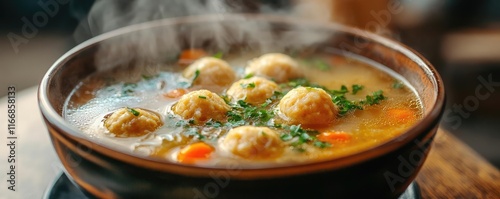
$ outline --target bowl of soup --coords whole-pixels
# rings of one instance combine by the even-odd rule
[[[39,104],[56,152],[72,182],[90,197],[105,198],[305,198],[364,197],[397,198],[415,178],[428,153],[443,110],[444,90],[440,76],[430,63],[417,53],[400,43],[360,30],[336,24],[310,22],[276,16],[254,15],[229,15],[224,17],[216,16],[204,16],[167,19],[129,26],[93,38],[77,46],[61,57],[49,70],[41,82],[39,93]]]

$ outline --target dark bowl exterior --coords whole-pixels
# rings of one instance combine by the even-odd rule
[[[443,111],[444,93],[442,82],[434,68],[423,58],[403,45],[369,33],[334,24],[312,24],[284,18],[258,15],[250,15],[224,19],[211,17],[172,19],[153,22],[145,25],[139,25],[118,30],[91,40],[75,48],[58,60],[44,78],[39,91],[39,103],[55,149],[65,169],[66,173],[78,187],[82,188],[90,197],[103,198],[397,198],[415,178],[428,153]],[[113,38],[139,31],[150,30],[161,27],[172,28],[184,24],[194,24],[206,21],[223,20],[227,23],[244,23],[249,20],[274,24],[280,29],[289,24],[308,27],[331,33],[334,36],[317,45],[317,49],[328,47],[334,48],[348,56],[354,54],[368,58],[384,65],[405,77],[415,89],[422,100],[425,115],[422,121],[400,136],[370,150],[349,156],[327,161],[284,167],[257,169],[243,169],[236,164],[225,168],[202,168],[163,162],[111,149],[91,141],[62,119],[62,107],[71,90],[85,77],[96,71],[95,58],[99,51],[98,44]]]

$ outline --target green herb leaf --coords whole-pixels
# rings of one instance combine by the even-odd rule
[[[200,72],[201,71],[197,69],[195,72],[194,76],[192,81],[195,81],[199,76]]]
[[[230,104],[230,100],[231,101],[229,97],[226,95],[221,95],[221,97],[225,102],[226,104]]]
[[[135,92],[135,88],[136,88],[139,86],[135,83],[124,83],[122,87],[122,95],[124,96],[128,96],[130,94]]]
[[[292,139],[294,137],[292,135],[288,134],[283,134],[280,136],[281,140],[286,141],[288,141]]]
[[[372,95],[367,95],[365,100],[360,101],[360,104],[371,105],[379,104],[381,100],[383,100],[387,98],[383,95],[383,91],[381,90],[379,90],[374,92],[373,91]]]
[[[239,100],[235,103],[229,103],[233,110],[227,111],[228,121],[228,126],[234,127],[243,125],[247,124],[259,126],[265,126],[269,120],[270,120],[274,117],[274,113],[272,110],[268,110],[261,106],[254,106],[242,100]]]
[[[359,85],[355,84],[353,85],[352,86],[352,94],[355,94],[353,95],[358,94],[356,93],[364,88],[364,86]]]
[[[197,96],[202,99],[207,99],[207,97],[205,96],[199,95],[201,96]]]
[[[186,132],[185,130],[185,134],[189,136],[192,136],[200,140],[202,140],[206,138],[205,136],[201,134],[199,130],[196,128],[189,128]]]
[[[132,108],[128,108],[129,113],[130,112],[135,116],[139,116],[140,114],[141,113],[136,110]]]
[[[158,76],[159,75],[144,75],[143,73],[142,78],[145,80],[150,80]]]
[[[223,52],[220,51],[215,54],[212,56],[215,58],[221,59],[223,56]]]
[[[317,141],[315,141],[313,145],[319,148],[326,148],[331,147],[331,144],[327,142]]]
[[[272,103],[272,100],[270,99],[266,99],[266,101],[260,105],[261,108],[265,108],[266,107]]]
[[[252,83],[245,84],[241,83],[240,86],[245,89],[250,88],[255,88],[256,86],[254,82],[250,82]]]
[[[395,80],[392,85],[392,88],[396,89],[400,89],[404,87],[404,84],[402,82]]]
[[[209,127],[217,128],[222,127],[222,123],[218,121],[211,121],[211,120],[205,123],[205,125]]]
[[[243,79],[248,79],[254,76],[254,74],[250,73],[248,74],[246,74]]]

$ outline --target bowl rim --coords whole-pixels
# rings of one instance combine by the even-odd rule
[[[403,133],[383,143],[362,151],[353,154],[332,159],[274,167],[256,168],[240,168],[240,172],[230,175],[233,177],[243,179],[268,178],[275,177],[309,173],[325,170],[339,169],[373,159],[395,150],[414,139],[419,135],[437,124],[444,108],[445,92],[442,80],[436,69],[420,54],[407,46],[401,43],[364,30],[335,23],[312,21],[290,17],[274,15],[256,14],[225,14],[223,15],[202,15],[171,18],[156,20],[127,26],[101,34],[89,39],[74,47],[56,60],[43,77],[38,90],[38,101],[40,110],[47,124],[60,130],[55,133],[60,135],[62,139],[71,140],[90,148],[92,152],[97,152],[108,157],[139,167],[183,175],[198,176],[208,176],[209,172],[225,171],[230,168],[212,167],[204,167],[170,162],[138,155],[131,152],[125,152],[93,141],[87,137],[78,129],[65,120],[50,104],[47,92],[51,79],[57,71],[64,67],[66,62],[83,51],[103,41],[120,35],[151,28],[191,23],[222,21],[256,20],[261,21],[314,26],[336,31],[341,31],[348,34],[370,40],[402,54],[417,64],[429,77],[435,89],[436,99],[429,112],[416,124]]]

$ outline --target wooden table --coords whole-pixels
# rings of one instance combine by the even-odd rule
[[[421,188],[423,198],[500,198],[500,172],[470,148],[447,131],[439,130],[429,156],[417,178],[418,183]],[[52,147],[45,127],[38,109],[36,94],[36,87],[17,92],[17,132],[18,140],[17,153],[18,157],[17,172],[17,192],[8,191],[4,174],[7,150],[5,146],[0,146],[0,158],[1,164],[0,173],[0,199],[23,198],[41,198],[45,190],[54,179],[61,171],[61,166]],[[0,113],[7,113],[7,100],[3,97],[0,101]],[[4,141],[7,128],[0,128],[0,140]],[[7,126],[6,120],[0,119],[0,126]]]
[[[423,198],[493,198],[497,199],[500,198],[500,172],[482,157],[465,144],[450,133],[444,130],[440,129],[437,134],[429,155],[422,169],[416,178],[421,190]]]

